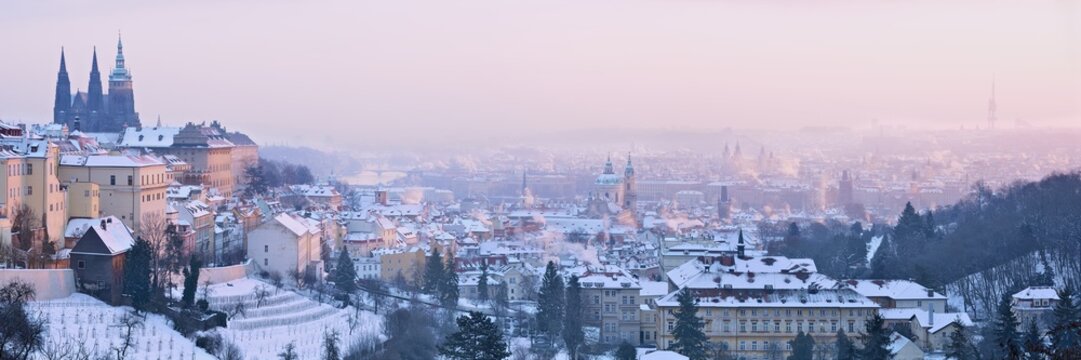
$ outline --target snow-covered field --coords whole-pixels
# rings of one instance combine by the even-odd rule
[[[228,327],[217,329],[224,339],[238,345],[247,359],[274,359],[286,344],[293,342],[301,359],[318,358],[322,355],[323,335],[329,331],[338,331],[341,348],[348,348],[351,343],[375,340],[382,341],[383,317],[367,311],[356,312],[353,308],[339,309],[310,299],[288,290],[279,290],[268,284],[254,279],[246,278],[210,286],[207,298],[211,309],[224,311],[228,314],[236,314],[228,323]],[[244,312],[236,312],[236,304],[243,304]],[[260,301],[258,293],[265,291],[267,295]]]
[[[99,300],[84,294],[76,293],[66,298],[44,301],[32,301],[27,304],[28,313],[39,316],[47,321],[47,329],[45,337],[45,350],[50,352],[83,350],[92,353],[116,357],[115,349],[121,347],[124,329],[121,325],[121,320],[125,314],[134,313],[130,307],[112,307]],[[174,331],[168,320],[161,315],[147,314],[142,327],[134,329],[134,345],[127,353],[126,359],[215,359],[203,350],[195,346],[193,342]]]

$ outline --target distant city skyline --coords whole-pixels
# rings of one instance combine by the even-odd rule
[[[811,126],[865,128],[872,123],[947,128],[986,127],[993,80],[996,84],[995,115],[998,128],[1012,128],[1017,119],[1036,126],[1077,126],[1081,121],[1081,4],[1054,1],[1012,2],[922,1],[872,4],[843,1],[749,4],[685,1],[532,1],[512,3],[483,0],[449,3],[407,0],[393,3],[332,1],[315,4],[243,1],[155,4],[127,1],[98,4],[6,4],[0,12],[0,31],[13,35],[0,39],[0,82],[14,85],[0,88],[0,119],[11,122],[50,123],[61,46],[65,49],[72,90],[86,90],[92,49],[97,45],[102,60],[114,57],[117,30],[123,31],[126,55],[144,125],[154,124],[158,115],[169,126],[219,119],[267,144],[408,147],[408,141],[450,144],[573,130],[636,129],[795,129]],[[113,66],[105,60],[100,71],[107,74]]]

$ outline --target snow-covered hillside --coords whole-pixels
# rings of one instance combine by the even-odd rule
[[[267,359],[276,357],[285,344],[293,342],[301,358],[318,358],[322,353],[323,333],[337,330],[342,348],[348,348],[350,344],[382,340],[382,317],[367,311],[356,311],[352,308],[341,309],[314,301],[291,291],[276,289],[270,285],[257,280],[245,278],[229,282],[210,286],[207,298],[211,309],[223,311],[234,316],[228,323],[228,327],[217,330],[224,339],[238,345],[247,359]],[[237,304],[242,304],[243,311],[237,311]],[[259,296],[260,292],[264,292],[265,296]]]
[[[76,293],[66,298],[44,301],[33,301],[28,303],[27,308],[29,314],[40,316],[47,321],[44,352],[58,353],[72,351],[76,352],[83,351],[93,354],[116,356],[116,349],[122,347],[123,334],[127,331],[121,322],[124,316],[134,312],[130,307],[113,307],[85,294]],[[140,327],[135,328],[133,332],[134,345],[127,351],[126,359],[146,360],[167,359],[215,359],[202,349],[195,346],[193,342],[174,331],[167,319],[160,315],[148,314]]]

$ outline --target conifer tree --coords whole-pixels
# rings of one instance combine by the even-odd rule
[[[999,351],[999,357],[1003,359],[1012,360],[1019,360],[1023,358],[1024,351],[1021,336],[1018,332],[1019,321],[1013,311],[1009,294],[1004,294],[998,305],[996,317],[993,326],[994,339]]]
[[[856,349],[853,342],[847,336],[843,329],[839,329],[836,335],[835,348],[836,355],[834,360],[857,360],[857,356]]]
[[[810,335],[799,331],[794,339],[790,341],[792,352],[788,357],[787,360],[812,360],[814,351],[815,341]]]
[[[563,340],[572,359],[576,359],[578,354],[578,346],[584,342],[584,337],[582,319],[584,314],[582,310],[581,287],[577,275],[572,275],[568,281],[565,293],[565,307],[564,322],[562,332]]]
[[[351,294],[356,291],[357,287],[356,278],[357,280],[357,275],[354,263],[349,256],[348,250],[343,248],[339,255],[337,263],[334,270],[333,280],[337,289],[347,294]]]
[[[669,349],[688,357],[691,360],[704,360],[708,358],[709,350],[708,339],[704,333],[704,324],[697,314],[698,309],[695,298],[688,289],[685,288],[677,294],[677,299],[679,306],[674,315],[676,319],[672,333],[674,340]]]
[[[146,311],[150,306],[151,288],[150,279],[151,271],[150,266],[152,254],[149,243],[140,237],[125,255],[125,259],[123,277],[123,293],[131,297],[132,306],[138,311]]]
[[[482,313],[476,312],[471,312],[466,316],[462,316],[457,319],[458,331],[448,336],[446,340],[439,348],[439,353],[449,360],[501,360],[510,356],[505,340],[495,323]]]
[[[1025,355],[1023,359],[1030,360],[1043,360],[1044,358],[1045,347],[1043,341],[1043,336],[1037,325],[1036,321],[1034,319],[1030,321],[1028,326],[1022,337],[1022,343]]]
[[[442,305],[448,307],[455,307],[458,305],[459,295],[459,289],[458,285],[459,279],[456,270],[454,254],[452,251],[448,251],[446,258],[446,263],[444,268],[444,272],[442,276],[442,283],[439,289],[439,297]]]
[[[202,265],[198,255],[194,254],[190,257],[189,263],[189,267],[183,270],[184,280],[184,286],[182,296],[182,303],[185,307],[189,307],[193,306],[196,293],[199,283],[198,281]]]
[[[619,346],[616,351],[615,356],[616,360],[636,360],[637,356],[637,351],[634,346],[627,342],[628,341],[623,341]]]
[[[890,340],[889,334],[884,326],[884,319],[876,313],[874,316],[865,321],[865,334],[862,340],[862,348],[860,351],[860,359],[876,359],[887,360],[893,357],[889,349]]]
[[[1072,357],[1081,359],[1081,309],[1079,309],[1078,300],[1071,286],[1067,286],[1058,291],[1059,300],[1052,312],[1052,324],[1049,333],[1051,340],[1051,349],[1057,358],[1068,358]]]
[[[421,292],[431,295],[437,295],[444,281],[444,264],[440,251],[433,247],[430,254],[426,260],[425,270],[421,286]]]
[[[564,286],[563,279],[558,273],[554,262],[549,261],[547,265],[538,296],[538,311],[536,315],[538,330],[551,337],[555,337],[561,334],[562,323],[564,308]]]
[[[489,291],[487,282],[489,277],[488,271],[488,267],[487,263],[482,264],[481,270],[482,270],[478,280],[477,288],[479,301],[486,303],[489,299]]]
[[[945,347],[945,353],[948,359],[955,360],[977,360],[977,355],[976,350],[972,344],[966,327],[960,327],[949,335],[949,341]]]

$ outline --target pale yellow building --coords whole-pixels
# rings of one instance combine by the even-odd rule
[[[61,241],[66,218],[66,195],[57,178],[57,168],[59,153],[59,147],[45,140],[22,137],[13,138],[5,137],[0,140],[0,146],[4,146],[3,162],[6,166],[6,177],[2,186],[6,191],[3,197],[3,216],[9,218],[14,216],[15,209],[25,203],[33,212],[37,223],[44,227],[50,241]]]
[[[126,225],[137,233],[141,230],[142,221],[151,216],[160,216],[164,219],[167,199],[166,190],[172,180],[166,170],[166,164],[160,159],[151,155],[132,155],[93,155],[87,156],[67,155],[62,158],[59,173],[60,179],[68,184],[84,182],[96,183],[99,187],[100,213],[105,216],[113,215],[119,218]]]
[[[68,218],[98,218],[102,216],[100,206],[100,188],[98,184],[87,182],[67,183],[67,193],[68,197],[67,202],[68,214]]]

